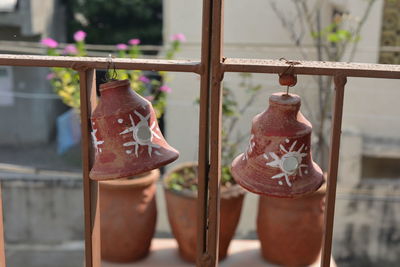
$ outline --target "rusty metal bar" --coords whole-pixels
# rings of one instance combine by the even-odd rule
[[[25,55],[16,55],[0,54],[0,65],[16,66],[45,67],[83,68],[106,69],[110,66],[111,58],[99,57],[81,57],[59,56],[47,56]],[[117,58],[113,58],[112,61],[116,69],[139,70],[167,71],[180,72],[186,72],[201,73],[200,62],[188,60],[173,60],[151,59],[139,59]]]
[[[2,200],[1,185],[0,187],[0,266],[2,266],[6,267],[5,251],[4,236],[3,216],[3,209]]]
[[[330,76],[345,75],[349,77],[386,78],[400,79],[400,65],[357,63],[333,62],[305,61],[295,61],[297,62],[294,69],[294,73],[298,74],[315,75],[328,75]],[[285,71],[288,65],[284,60],[247,59],[227,58],[223,64],[223,70],[226,72],[240,72],[263,73],[281,73]]]
[[[295,73],[309,75],[327,75],[331,76],[342,75],[349,77],[386,78],[400,79],[400,65],[359,63],[331,62],[305,61],[295,61],[300,63],[295,66]],[[55,67],[76,68],[76,66],[80,66],[88,68],[107,69],[110,62],[110,58],[98,57],[79,57],[57,56],[14,55],[0,54],[0,65],[14,66],[47,67]],[[201,74],[203,66],[199,61],[186,60],[138,59],[114,58],[112,62],[116,64],[116,69],[125,69],[130,70],[134,69],[143,70],[167,71],[178,72],[191,72]],[[284,61],[278,60],[256,59],[243,59],[229,58],[224,61],[222,68],[223,72],[240,72],[263,73],[282,73],[288,65]]]
[[[99,218],[98,199],[95,182],[89,179],[89,174],[92,164],[91,142],[89,133],[90,129],[90,120],[89,120],[91,112],[96,107],[96,84],[95,69],[79,69],[81,110],[80,109],[81,121],[82,145],[83,177],[84,211],[85,235],[85,262],[87,267],[97,267],[101,265],[99,234]]]
[[[209,154],[209,109],[210,103],[209,99],[210,95],[210,54],[211,47],[209,34],[211,26],[211,0],[203,0],[202,36],[201,61],[202,69],[200,85],[200,103],[199,126],[198,176],[198,188],[197,211],[197,250],[196,265],[199,267],[204,266],[208,260],[207,253],[207,235],[206,237],[208,221],[207,215],[208,197],[208,190]]]
[[[330,154],[328,171],[327,188],[327,195],[325,213],[325,228],[324,232],[322,253],[321,260],[321,266],[326,267],[330,266],[332,243],[333,229],[335,206],[337,179],[339,158],[340,144],[341,131],[344,95],[344,88],[348,78],[344,76],[335,76],[334,79],[335,87],[335,91],[333,111],[333,116],[331,134]]]
[[[211,260],[207,266],[211,267],[218,266],[219,237],[220,215],[220,191],[221,169],[221,143],[222,121],[222,93],[221,82],[223,78],[223,72],[221,67],[223,51],[223,13],[224,0],[214,0],[212,3],[212,28],[210,33],[211,43],[211,83],[210,128],[210,140],[211,144],[210,155],[209,192],[208,219],[209,223],[207,235],[208,246],[207,250]]]

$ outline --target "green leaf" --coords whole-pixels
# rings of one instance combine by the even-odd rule
[[[170,188],[177,191],[182,191],[183,190],[183,186],[178,184],[172,184],[171,183]]]
[[[342,41],[350,40],[352,38],[352,34],[347,30],[341,29],[342,30],[338,30],[337,33],[338,38]]]
[[[329,33],[327,36],[327,40],[332,43],[336,43],[339,42],[340,38],[339,37],[336,33]]]

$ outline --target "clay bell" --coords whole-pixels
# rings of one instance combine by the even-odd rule
[[[96,180],[105,180],[130,177],[139,174],[158,168],[174,161],[178,158],[179,154],[177,150],[168,145],[159,128],[156,116],[152,106],[150,102],[136,93],[131,89],[129,80],[111,81],[100,86],[101,97],[98,104],[92,114],[91,121],[92,130],[91,135],[95,153],[95,159],[93,167],[90,173],[90,178]]]
[[[232,164],[232,174],[236,182],[251,192],[263,195],[286,198],[291,198],[309,194],[316,191],[320,187],[323,182],[323,175],[319,166],[312,160],[311,149],[310,145],[312,128],[311,123],[304,117],[300,111],[301,100],[299,96],[293,94],[279,93],[274,93],[269,100],[269,108],[265,111],[255,116],[253,120],[251,134],[248,147],[246,151],[235,158]]]

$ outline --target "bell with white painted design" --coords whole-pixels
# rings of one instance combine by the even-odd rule
[[[252,192],[263,195],[286,198],[291,198],[309,194],[316,191],[320,187],[323,182],[323,175],[319,166],[312,160],[310,143],[312,127],[310,122],[304,117],[300,111],[301,100],[299,96],[293,94],[279,93],[274,93],[269,100],[269,108],[265,111],[255,116],[253,120],[251,134],[248,146],[245,152],[235,158],[232,164],[232,174],[237,183]]]
[[[96,180],[106,180],[129,177],[149,171],[160,167],[172,162],[178,158],[179,153],[166,142],[158,126],[156,115],[150,102],[133,91],[130,87],[129,79],[128,80],[114,81],[100,85],[100,89],[101,95],[99,103],[93,112],[91,119],[92,134],[91,132],[93,144],[95,151],[95,159],[93,167],[90,173],[90,178]]]

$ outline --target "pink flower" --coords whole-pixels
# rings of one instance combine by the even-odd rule
[[[152,101],[154,100],[154,96],[152,95],[147,95],[149,96],[145,96],[144,98],[151,102]]]
[[[136,38],[135,39],[131,39],[127,42],[131,45],[139,45],[141,41],[139,41],[141,40]]]
[[[52,72],[48,73],[46,76],[46,80],[50,80],[56,77],[56,74]]]
[[[41,44],[49,48],[56,48],[58,46],[58,42],[51,38],[46,38],[41,40]]]
[[[74,55],[78,53],[78,51],[75,45],[71,44],[70,44],[66,46],[63,51],[64,54]]]
[[[85,39],[87,34],[85,34],[87,33],[81,30],[80,30],[74,33],[74,40],[77,42],[85,41],[83,40]]]
[[[150,78],[149,80],[145,75],[144,77],[143,75],[139,77],[139,81],[143,82],[144,83],[149,83],[150,82]]]
[[[173,41],[177,41],[184,42],[186,41],[186,38],[184,34],[182,33],[176,33],[178,34],[174,34],[171,36],[171,40]]]
[[[171,88],[165,85],[164,85],[160,87],[160,91],[167,93],[169,93],[173,90]]]
[[[127,50],[128,48],[129,47],[125,44],[119,43],[121,44],[117,44],[116,46],[117,50]]]

